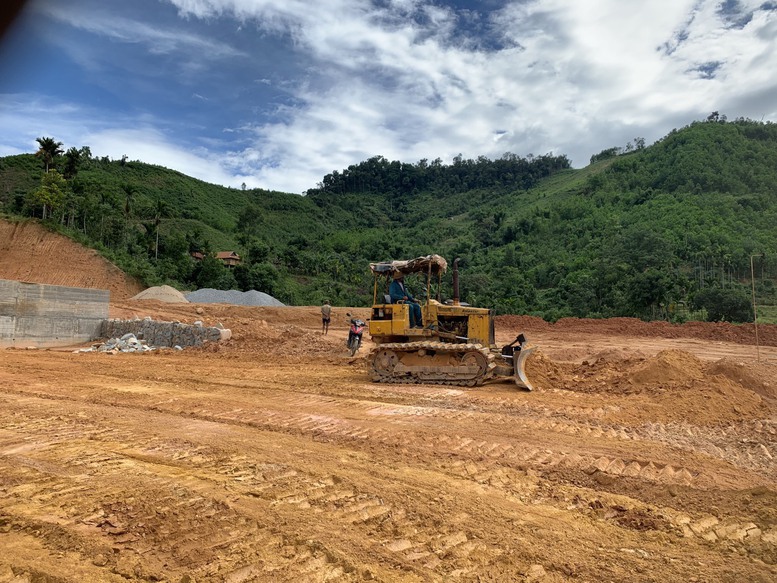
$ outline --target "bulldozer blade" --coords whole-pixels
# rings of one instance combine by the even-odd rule
[[[533,387],[528,379],[524,367],[525,361],[536,348],[537,347],[523,347],[513,359],[514,377],[516,385],[529,391],[533,391]]]

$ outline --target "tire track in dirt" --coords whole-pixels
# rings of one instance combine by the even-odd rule
[[[218,474],[193,476],[183,464],[189,456],[173,443],[168,450],[177,452],[175,462],[150,454],[134,455],[130,452],[96,452],[85,458],[81,455],[80,441],[61,442],[54,448],[58,463],[21,463],[8,447],[8,435],[3,435],[1,440],[4,483],[3,493],[5,524],[11,523],[15,529],[33,533],[40,522],[52,521],[85,537],[77,546],[84,548],[94,546],[99,552],[90,557],[93,562],[133,579],[142,559],[144,572],[155,578],[155,555],[175,557],[178,567],[197,571],[198,576],[215,576],[206,567],[219,553],[222,566],[244,564],[247,557],[262,557],[258,570],[241,566],[221,580],[243,581],[246,575],[267,573],[267,556],[261,549],[276,547],[279,552],[269,569],[283,574],[285,580],[301,580],[311,576],[321,580],[349,580],[340,577],[350,568],[336,560],[336,551],[320,547],[310,548],[292,533],[278,535],[258,523],[250,524],[251,543],[236,539],[233,530],[236,525],[259,519],[280,524],[283,520],[272,520],[268,508],[254,509],[246,515],[234,510],[224,492],[225,480],[213,483]],[[59,482],[64,474],[89,478],[89,483],[76,487]],[[143,494],[156,502],[152,508],[135,497],[126,498],[125,490]],[[132,557],[124,562],[110,558],[117,552]],[[102,539],[103,545],[90,545],[86,540]],[[14,500],[26,510],[16,515]],[[24,515],[32,505],[37,509],[34,516]],[[93,467],[100,467],[100,476],[92,475]],[[86,469],[86,474],[76,474],[78,468]],[[167,468],[163,473],[157,469],[160,464]],[[196,459],[201,453],[195,449],[192,453]],[[50,471],[55,466],[68,469]]]
[[[441,579],[470,564],[491,565],[508,552],[497,539],[485,540],[473,530],[474,526],[427,527],[439,521],[422,516],[395,493],[389,499],[367,479],[359,481],[304,470],[294,464],[226,458],[217,451],[182,438],[170,441],[130,429],[138,424],[121,421],[125,416],[157,414],[131,390],[132,402],[95,402],[90,390],[89,403],[72,395],[66,398],[49,393],[42,398],[23,396],[12,418],[7,420],[16,442],[2,445],[19,455],[26,446],[25,458],[55,446],[59,468],[84,468],[84,474],[103,492],[113,493],[79,510],[76,517],[87,531],[97,529],[114,544],[134,555],[142,556],[147,568],[153,572],[153,552],[173,556],[183,564],[196,567],[194,548],[204,548],[206,557],[222,552],[219,562],[223,567],[234,566],[234,580],[254,577],[266,560],[257,560],[258,548],[241,547],[239,555],[225,556],[222,550],[238,544],[218,529],[207,536],[210,547],[201,538],[188,538],[183,523],[204,524],[195,520],[199,515],[230,524],[272,515],[274,523],[294,518],[299,529],[299,515],[323,516],[325,522],[363,530],[357,539],[364,541],[360,552]],[[504,462],[518,450],[510,444],[456,435],[446,441],[430,433],[407,434],[408,422],[424,422],[424,416],[411,415],[375,429],[338,417],[262,410],[265,425],[274,433],[287,433],[295,437],[321,436],[346,445],[373,443],[370,450],[396,448],[404,441],[415,443],[411,462],[425,467],[439,457],[440,447],[462,459],[461,479],[512,495],[526,485],[526,478]],[[164,416],[174,416],[174,422],[227,435],[241,427],[252,433],[258,420],[245,424],[246,412],[257,414],[256,403],[242,407],[226,401],[219,407],[192,407],[178,397]],[[54,475],[41,492],[21,489],[16,493],[26,501],[32,499],[40,508],[26,523],[31,533],[45,516],[55,516],[67,506],[69,519],[86,492],[50,467],[26,464],[26,471]],[[335,579],[348,576],[350,564],[338,549],[317,546],[314,550],[296,541],[286,552],[289,562],[272,567],[288,576],[303,573]],[[177,513],[157,520],[149,509],[125,508],[113,483],[121,480],[128,491],[141,492]],[[138,543],[145,531],[122,532],[131,519],[165,535],[166,544],[155,552]],[[334,405],[331,397],[304,396],[290,400],[292,411],[304,404],[316,410]],[[443,421],[448,414],[459,425],[484,416],[480,412],[429,409]],[[539,464],[552,460],[552,452],[538,450],[516,456],[518,462],[529,460]],[[125,574],[134,573],[140,563],[130,560],[110,563],[110,568]],[[242,509],[236,514],[218,510],[221,503]],[[374,413],[374,407],[396,407],[372,402],[361,405]],[[545,503],[541,496],[527,499],[532,507]],[[84,457],[82,444],[87,442],[94,452]],[[76,409],[65,416],[63,403],[69,403]],[[46,428],[47,441],[34,443]],[[488,459],[493,466],[481,465],[478,459]],[[171,425],[157,420],[151,427]],[[359,408],[348,404],[349,415]],[[607,439],[627,442],[612,434]],[[72,443],[72,454],[62,455]],[[61,489],[63,496],[48,494]],[[161,401],[171,406],[167,394]],[[134,473],[132,482],[123,477]],[[436,452],[430,458],[424,451]]]
[[[769,555],[777,551],[777,525],[771,524],[759,528],[754,522],[738,516],[716,517],[706,514],[691,516],[668,507],[659,507],[622,496],[617,497],[617,501],[601,502],[601,494],[582,488],[571,488],[574,494],[565,496],[558,500],[558,507],[581,512],[588,515],[596,514],[600,509],[608,519],[618,519],[629,513],[652,518],[659,529],[661,522],[686,538],[698,537],[710,543],[716,543],[747,552],[753,552],[753,546],[767,546]],[[538,479],[497,465],[473,461],[459,461],[452,464],[443,464],[443,469],[467,479],[499,489],[530,504],[549,503],[547,492],[542,492]]]
[[[267,502],[252,514],[267,516],[269,509],[292,506],[295,513],[311,511],[324,517],[326,524],[346,524],[351,528],[364,528],[364,533],[359,538],[369,555],[381,549],[403,563],[431,572],[442,569],[439,555],[454,553],[459,561],[466,561],[476,550],[480,556],[499,556],[505,552],[481,541],[474,541],[462,530],[448,531],[440,526],[430,527],[408,510],[342,479],[330,476],[314,476],[286,465],[246,463],[245,459],[221,459],[205,455],[199,447],[189,448],[179,442],[143,446],[144,439],[117,431],[112,438],[129,449],[120,452],[100,451],[86,457],[81,456],[81,441],[93,436],[89,430],[77,440],[71,427],[59,433],[69,433],[71,439],[54,444],[59,467],[85,468],[88,476],[90,468],[99,466],[101,474],[88,490],[100,492],[99,508],[93,509],[94,501],[84,499],[85,488],[71,488],[56,483],[63,471],[47,471],[47,467],[37,463],[35,471],[44,475],[44,479],[21,476],[17,481],[22,484],[4,495],[23,500],[26,508],[33,502],[38,508],[37,517],[55,516],[66,506],[75,523],[99,529],[102,534],[111,535],[113,544],[141,555],[157,552],[141,541],[151,530],[165,533],[165,547],[157,551],[175,553],[182,564],[197,565],[195,558],[183,552],[189,548],[200,557],[205,550],[224,547],[234,542],[221,531],[208,530],[208,546],[199,538],[188,534],[190,527],[196,532],[202,524],[196,517],[203,516],[234,524],[239,518],[229,513],[230,504],[214,491],[242,494],[242,506],[250,505],[245,499]],[[24,431],[24,423],[16,423],[15,432],[0,435],[1,457],[10,477],[18,449],[18,435]],[[163,508],[152,511],[137,500],[115,499],[118,493],[108,485],[118,476],[124,476],[123,485],[133,492],[145,492]],[[346,570],[347,565],[335,565],[331,557],[337,554],[333,549],[323,549],[327,564],[315,569],[315,575],[325,581]],[[286,576],[294,576],[292,565],[282,566]],[[164,525],[154,523],[160,513],[165,517]],[[6,502],[6,511],[13,513],[15,506]],[[312,572],[309,564],[298,575]],[[160,465],[173,471],[159,472]],[[171,524],[170,511],[172,507],[175,519]],[[68,524],[61,516],[56,522]],[[113,565],[122,574],[124,567]],[[34,422],[28,434],[34,435]],[[48,448],[41,445],[36,449],[43,451]],[[271,522],[283,522],[279,516]]]
[[[774,479],[776,466],[772,461],[773,440],[751,442],[747,437],[729,441],[724,448],[712,445],[717,439],[714,431],[708,431],[704,439],[688,440],[686,433],[696,430],[691,426],[675,431],[672,424],[652,423],[647,429],[590,423],[582,420],[600,418],[620,408],[616,406],[594,407],[567,406],[557,409],[512,401],[503,398],[484,399],[465,391],[415,385],[411,388],[404,386],[380,393],[381,398],[391,401],[398,399],[407,402],[397,406],[399,415],[438,416],[448,419],[471,419],[473,409],[481,413],[495,411],[486,420],[491,425],[502,423],[524,430],[533,429],[547,429],[596,439],[604,436],[664,443],[673,447],[706,454],[730,462],[736,466],[756,471]],[[338,393],[326,395],[302,395],[294,393],[294,403],[301,407],[330,406],[338,410],[349,407],[356,411],[363,411],[363,401],[350,397],[338,399]],[[672,470],[655,469],[646,462],[643,468],[638,468],[624,459],[625,465],[631,465],[626,474],[645,471],[647,477],[662,473],[665,479]],[[226,390],[232,389],[249,390],[254,387],[242,381],[236,384],[227,379],[217,384]],[[262,394],[266,397],[269,392],[276,392],[279,402],[287,402],[288,390],[262,388]],[[380,403],[370,412],[390,415],[396,411],[385,409],[385,403]],[[568,397],[585,398],[580,395],[566,391],[554,391]],[[614,459],[610,471],[618,473],[620,462]],[[687,483],[688,475],[679,468],[682,483]],[[426,403],[417,407],[410,404],[412,398]],[[531,418],[531,422],[516,421],[516,417]],[[467,409],[456,409],[459,399]],[[368,394],[374,394],[374,388],[368,385]],[[549,418],[544,425],[537,417]],[[769,425],[769,419],[755,422]],[[576,420],[567,423],[566,417]],[[418,394],[413,394],[413,389],[418,389]],[[500,412],[509,411],[509,416]]]
[[[592,407],[567,406],[556,408],[520,402],[500,397],[488,398],[464,390],[414,385],[393,387],[390,391],[381,390],[381,399],[405,401],[398,405],[397,416],[416,415],[420,417],[439,415],[452,420],[471,419],[471,410],[478,413],[495,412],[487,417],[489,425],[503,423],[526,431],[530,429],[550,430],[597,439],[604,436],[663,443],[672,447],[700,453],[730,462],[736,466],[765,473],[773,478],[776,473],[773,461],[774,439],[751,440],[747,435],[736,440],[730,440],[721,446],[714,430],[706,432],[703,438],[688,440],[687,433],[696,431],[703,432],[704,428],[687,427],[676,430],[672,424],[653,423],[647,428],[591,423],[583,420],[599,418],[621,408],[616,406]],[[299,393],[295,393],[301,409],[327,405],[340,411],[347,406],[363,413],[363,401],[352,398],[344,398],[338,393],[328,393],[329,399],[322,395],[316,395],[307,400]],[[209,384],[227,390],[254,391],[257,384],[241,379],[226,378]],[[624,458],[623,463],[632,466],[626,474],[645,471],[648,477],[656,473],[649,465],[639,469]],[[266,397],[269,391],[278,396],[278,402],[284,401],[282,395],[288,395],[288,389],[268,389],[262,386],[262,394]],[[566,391],[552,390],[567,399],[587,399],[591,396]],[[379,403],[371,412],[377,414],[391,414],[396,412],[385,408],[385,403]],[[365,394],[376,397],[374,385],[361,385]],[[187,375],[182,379],[196,386],[203,381]],[[618,471],[620,463],[615,458],[611,471]],[[682,472],[681,483],[687,483],[688,476]],[[420,401],[422,405],[413,409],[412,403]],[[438,409],[430,406],[438,403],[445,406]],[[544,425],[538,418],[548,418]],[[531,419],[528,423],[516,418]],[[771,423],[765,420],[756,423]]]
[[[481,456],[495,457],[510,463],[517,462],[543,468],[549,468],[559,465],[584,471],[592,469],[617,476],[624,475],[661,483],[691,485],[696,477],[686,467],[677,467],[655,460],[637,460],[601,455],[586,455],[532,447],[520,442],[511,443],[460,436],[452,438],[436,432],[430,436],[419,434],[413,441],[419,443],[422,449],[461,455],[466,457]],[[406,441],[407,436],[360,422],[335,416],[322,414],[333,401],[329,398],[320,399],[315,396],[307,395],[285,403],[293,409],[313,405],[313,409],[319,413],[290,413],[265,409],[248,411],[240,408],[225,412],[199,407],[184,407],[185,414],[201,419],[256,427],[271,431],[280,430],[350,441],[367,441],[397,446]],[[477,413],[435,409],[428,407],[413,407],[408,410],[410,417],[429,416],[460,421],[465,418],[485,417]],[[390,421],[397,421],[404,424],[406,415],[401,415],[396,406],[391,405],[384,410]],[[533,430],[553,430],[541,423],[534,424],[527,420],[522,420],[522,428],[529,433]],[[372,403],[363,405],[368,414],[375,415],[377,410],[383,413],[382,405]],[[618,432],[602,432],[599,437],[619,438]],[[147,407],[162,412],[175,412],[163,407]]]
[[[334,504],[339,515],[333,521],[354,524],[397,515],[397,510],[387,505],[377,496],[358,492],[356,488],[330,476],[309,476],[291,467],[268,464],[249,466],[241,465],[239,460],[224,460],[205,448],[181,442],[149,446],[146,441],[116,428],[104,429],[93,423],[83,423],[83,414],[55,418],[64,424],[52,426],[60,444],[77,438],[122,443],[127,450],[119,453],[101,452],[72,461],[72,465],[90,474],[95,471],[120,475],[134,468],[136,462],[166,465],[175,468],[184,464],[206,470],[238,483],[241,494],[268,500],[271,506],[291,505],[304,510]],[[527,491],[525,475],[501,463],[517,460],[537,466],[587,467],[600,472],[668,483],[683,483],[689,481],[682,471],[668,466],[659,469],[650,462],[644,465],[634,462],[628,464],[602,457],[596,458],[532,448],[518,451],[513,446],[457,436],[438,438],[426,446],[435,451],[463,454],[465,459],[454,464],[454,475],[513,493]],[[725,541],[750,542],[762,534],[751,521],[743,523],[731,519],[725,520],[716,532],[684,517],[672,522],[677,527],[708,540],[713,536]],[[304,428],[300,435],[310,431],[338,434],[348,440],[365,440],[372,436],[349,427],[341,427],[329,420],[300,416],[296,426]],[[402,538],[379,543],[392,550],[400,549],[413,560],[429,556],[433,539],[428,535],[424,539]],[[12,436],[17,440],[20,432],[35,434],[44,415],[30,414],[28,427],[17,412],[17,423],[10,425]],[[9,446],[6,439],[0,439],[0,448],[5,456],[35,449],[18,443]],[[57,404],[43,399],[41,405],[53,412]],[[293,418],[286,416],[279,425],[294,425]],[[536,504],[538,499],[523,496],[522,502]],[[459,532],[447,534],[457,540],[465,541]],[[773,543],[772,533],[766,532],[763,541]],[[489,458],[489,465],[474,461]],[[35,446],[41,448],[51,445],[51,441]],[[32,407],[38,400],[32,398],[27,401]],[[41,470],[39,461],[35,468]]]
[[[664,442],[676,448],[677,442],[661,424],[654,424],[649,433],[639,436],[622,428],[594,426],[551,417],[551,410],[541,408],[539,416],[522,415],[519,419],[505,414],[490,415],[479,411],[457,409],[455,400],[445,408],[423,405],[397,405],[295,393],[291,397],[272,391],[262,391],[262,409],[237,407],[226,411],[200,406],[188,406],[184,398],[177,398],[172,408],[166,399],[153,405],[135,404],[131,406],[167,412],[182,412],[198,418],[258,427],[271,431],[281,430],[330,438],[366,441],[397,445],[404,439],[388,428],[392,424],[408,424],[408,417],[413,422],[408,430],[417,433],[419,419],[434,419],[438,425],[441,420],[454,422],[458,431],[465,420],[475,426],[479,435],[485,428],[510,427],[511,437],[507,444],[502,439],[480,441],[464,436],[452,444],[446,433],[435,431],[428,446],[434,451],[441,451],[469,456],[495,455],[509,463],[520,462],[545,469],[560,465],[585,471],[597,470],[612,475],[634,477],[658,483],[708,487],[713,480],[683,465],[658,459],[645,459],[608,455],[609,447],[599,448],[599,453],[568,451],[531,446],[535,432],[553,432],[575,437],[586,436],[586,448],[596,450],[596,441],[646,439]],[[762,469],[767,464],[768,474],[773,474],[777,465],[767,458],[757,464],[752,463],[752,454],[730,454],[717,457],[733,463],[744,459],[748,468]],[[343,410],[386,420],[382,427],[362,419],[342,418]],[[689,445],[686,440],[682,445],[692,452],[716,453]],[[566,449],[579,449],[579,440],[565,442]],[[316,413],[288,413],[288,409],[295,411],[311,410]],[[428,439],[420,433],[416,441],[420,443]],[[722,467],[714,478],[720,479],[719,472],[727,472]],[[515,441],[519,435],[526,441]],[[106,402],[92,398],[90,402]],[[241,395],[231,395],[235,400]],[[37,389],[34,394],[43,395]]]
[[[634,438],[647,441],[665,443],[693,452],[700,452],[719,459],[727,461],[736,466],[757,472],[773,481],[777,480],[777,465],[773,459],[777,450],[777,421],[766,419],[745,421],[735,424],[715,428],[699,427],[688,424],[671,424],[651,423],[645,427],[636,429]]]
[[[29,447],[23,469],[55,473],[56,468],[30,465],[41,462],[40,452],[74,441],[95,451],[84,457],[85,468],[107,489],[127,473],[144,467],[144,476],[126,484],[128,491],[146,492],[149,499],[166,501],[177,484],[196,515],[210,513],[218,501],[237,511],[236,515],[217,513],[209,518],[231,524],[259,524],[259,513],[283,524],[295,524],[294,532],[281,527],[280,534],[292,543],[285,552],[289,559],[304,555],[321,567],[309,572],[347,581],[356,565],[373,569],[371,560],[352,561],[345,548],[421,577],[443,580],[459,570],[472,568],[480,574],[496,568],[504,574],[503,562],[516,541],[483,535],[472,521],[439,527],[440,517],[406,500],[394,485],[378,486],[374,480],[341,472],[320,472],[288,459],[276,459],[250,454],[243,460],[212,445],[227,435],[248,433],[286,442],[318,444],[380,461],[383,466],[401,465],[411,472],[433,470],[458,481],[458,488],[483,488],[486,494],[522,505],[522,513],[534,508],[561,513],[565,528],[580,527],[578,521],[594,519],[624,538],[631,536],[620,530],[661,529],[700,543],[733,549],[759,557],[774,555],[773,528],[758,515],[716,513],[717,524],[707,526],[709,514],[658,509],[639,499],[613,498],[579,488],[569,501],[569,484],[536,479],[547,472],[612,477],[636,483],[683,486],[682,468],[691,473],[693,489],[703,487],[713,469],[740,481],[744,474],[722,464],[703,464],[704,472],[694,473],[697,456],[688,456],[672,442],[657,448],[654,443],[689,429],[673,424],[632,427],[600,423],[571,398],[563,408],[540,403],[498,402],[502,397],[466,392],[457,394],[424,392],[420,398],[374,395],[365,401],[348,378],[325,394],[318,393],[317,380],[284,390],[238,379],[223,378],[213,387],[205,382],[132,379],[130,383],[116,375],[95,380],[90,372],[63,388],[53,370],[50,377],[12,383],[16,389],[0,394],[0,400],[14,407],[13,430],[19,433],[29,421],[28,443],[14,443],[13,447]],[[256,578],[261,567],[269,564],[258,549],[244,547],[228,557],[218,547],[212,551],[224,568],[233,568],[235,580]],[[295,533],[313,524],[312,516],[355,533],[364,543],[321,544],[317,529],[298,540]],[[160,438],[121,418],[140,419],[148,415],[151,428],[180,424],[200,431],[206,427],[211,437]],[[193,565],[185,550],[204,545],[203,538],[187,539],[174,525],[163,533],[171,545],[158,549],[159,557],[173,555]],[[768,438],[773,425],[766,419],[725,429],[734,447],[739,436]],[[154,525],[153,516],[117,506],[117,499],[85,510],[132,517]],[[40,527],[40,517],[62,513],[53,501],[28,519],[26,533]],[[108,524],[82,526],[116,542]],[[689,426],[701,446],[714,429]],[[138,563],[113,564],[111,568],[128,575]],[[278,575],[296,573],[296,564],[275,566]],[[137,541],[125,541],[127,552],[138,555]],[[525,565],[512,571],[515,580],[525,573]],[[248,443],[232,447],[233,451],[252,450]],[[198,496],[211,502],[202,506],[192,499]],[[46,441],[36,444],[38,434],[46,434]],[[234,467],[234,476],[224,472],[224,466]],[[750,484],[760,483],[754,476],[746,476]],[[223,540],[217,532],[213,537],[214,545]],[[173,507],[187,517],[185,506]],[[266,477],[257,482],[257,469]],[[317,541],[312,551],[306,541]],[[238,549],[234,540],[225,547]],[[425,525],[438,524],[431,532]]]
[[[245,572],[246,557],[261,557],[264,567],[267,559],[262,549],[287,546],[295,537],[275,534],[265,526],[260,526],[255,517],[233,510],[223,498],[213,494],[211,485],[204,487],[190,476],[183,480],[144,475],[142,468],[129,457],[115,456],[94,458],[89,463],[108,463],[109,468],[97,481],[93,476],[90,486],[76,489],[34,476],[35,488],[12,489],[10,496],[19,499],[24,509],[16,515],[14,502],[4,495],[6,520],[16,529],[36,534],[39,524],[54,520],[73,537],[81,539],[68,545],[82,549],[92,563],[133,580],[137,578],[160,580],[163,561],[173,559],[176,564],[168,565],[177,571],[192,572],[208,578],[217,574],[208,570],[208,563],[219,558],[222,568]],[[291,552],[279,553],[271,568],[290,578],[313,575],[324,580],[345,571],[332,557],[336,554],[320,548],[313,552],[293,543]],[[124,488],[156,502],[152,509],[136,497],[127,497],[111,483],[120,480]],[[234,529],[239,525],[251,532],[250,544],[235,536]],[[56,452],[68,463],[67,452],[59,447]],[[30,482],[30,477],[19,477],[20,481]],[[37,510],[33,516],[29,514],[31,506]],[[255,512],[268,519],[266,512]],[[238,575],[228,574],[235,581]],[[100,496],[93,497],[96,489]],[[64,508],[68,516],[62,516]]]

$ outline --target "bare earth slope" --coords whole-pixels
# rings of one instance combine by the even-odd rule
[[[112,301],[130,298],[144,288],[141,284],[128,276],[93,250],[86,248],[63,236],[49,231],[36,222],[30,221],[15,223],[0,219],[0,279],[4,279],[36,283],[110,290]]]
[[[669,582],[769,582],[777,580],[777,346],[761,346],[759,362],[753,345],[745,341],[648,335],[634,322],[571,321],[554,325],[511,317],[498,320],[497,339],[502,344],[524,329],[539,348],[526,367],[538,390],[529,394],[503,382],[468,390],[432,385],[379,385],[368,382],[364,359],[369,340],[355,359],[345,352],[346,308],[335,307],[329,336],[321,336],[318,307],[254,307],[129,300],[112,302],[111,315],[222,324],[234,332],[231,340],[197,349],[116,355],[49,350],[0,350],[0,583],[205,582]]]

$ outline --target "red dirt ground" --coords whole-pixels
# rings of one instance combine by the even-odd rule
[[[777,348],[774,329],[759,326],[760,348],[746,326],[696,324],[677,326],[629,320],[564,320],[552,325],[533,318],[505,316],[496,321],[499,344],[524,330],[538,349],[526,368],[538,390],[530,393],[496,381],[470,390],[429,385],[381,385],[368,382],[364,360],[370,341],[354,359],[345,353],[346,308],[335,307],[330,334],[321,335],[318,307],[266,308],[128,300],[129,291],[112,295],[111,316],[220,323],[232,330],[233,339],[198,349],[114,355],[56,350],[0,350],[0,583],[168,581],[173,582],[379,581],[426,582],[773,581],[777,579]],[[26,280],[77,286],[78,282],[38,271]],[[107,269],[86,261],[80,278]],[[10,277],[4,260],[0,277]]]

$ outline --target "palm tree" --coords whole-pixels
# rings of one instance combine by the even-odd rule
[[[125,200],[124,210],[125,216],[127,223],[129,223],[133,208],[133,200],[136,193],[138,189],[132,184],[128,183],[124,183],[121,187],[124,192],[126,197]]]
[[[124,206],[125,222],[125,239],[129,232],[133,208],[133,201],[134,197],[137,192],[135,185],[128,183],[124,183],[121,187],[124,192],[126,197]]]
[[[104,227],[106,214],[108,214],[112,211],[113,207],[111,203],[111,198],[107,191],[101,189],[98,193],[98,211],[100,218],[100,236],[99,238],[100,242],[104,242]]]
[[[168,215],[169,207],[167,203],[158,197],[154,209],[154,222],[156,230],[155,253],[155,260],[158,260],[159,234],[162,219]]]
[[[48,173],[50,164],[53,164],[55,157],[65,152],[61,147],[63,142],[58,142],[49,137],[40,137],[35,139],[39,145],[39,149],[35,155],[42,158],[45,168],[46,173]]]
[[[65,165],[63,174],[66,179],[73,179],[77,174],[82,161],[81,151],[74,147],[70,147],[65,154]]]

